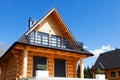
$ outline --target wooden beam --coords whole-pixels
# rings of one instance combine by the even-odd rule
[[[24,50],[23,55],[23,78],[27,78],[27,62],[28,54],[27,50]]]
[[[80,59],[80,78],[84,78],[84,70],[83,61],[84,60]]]
[[[16,45],[15,48],[16,49],[24,50],[26,46],[26,49],[29,51],[35,52],[48,53],[58,55],[66,56],[80,58],[85,58],[90,57],[86,55],[81,53],[81,54],[78,53],[65,51],[52,49],[39,47],[31,46],[20,45],[22,44],[19,45]]]

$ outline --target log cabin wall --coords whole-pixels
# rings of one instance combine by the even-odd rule
[[[17,70],[16,79],[19,79],[23,77],[23,53],[21,51],[17,50],[16,51],[14,49],[13,52],[15,51],[16,52],[12,54],[14,54],[17,64]]]
[[[120,80],[120,72],[119,74],[120,68],[116,69],[118,68],[115,69],[106,69],[104,75],[105,73],[105,78],[108,80]],[[93,72],[92,70],[93,76],[94,79],[97,71],[95,69]],[[115,72],[115,74],[111,74],[111,72]]]
[[[111,80],[120,80],[120,68],[115,68],[117,69],[111,69],[105,70],[105,73],[106,79]],[[115,73],[116,74],[111,74],[111,73]]]
[[[47,67],[49,72],[49,76],[52,77],[54,77],[54,58],[50,57],[48,57],[47,60]]]
[[[5,73],[6,75],[6,67],[7,69],[5,62],[2,61],[0,66],[1,68],[1,73],[0,80],[4,79],[3,80],[7,77],[6,76]]]
[[[6,80],[12,80],[16,78],[17,68],[17,66],[16,61],[14,57],[15,56],[11,57],[12,58],[8,60],[7,65]]]
[[[54,70],[55,72],[54,67],[54,60],[57,59],[62,59],[66,61],[65,63],[66,69],[66,77],[76,77],[76,68],[77,62],[80,58],[84,58],[86,55],[79,54],[65,51],[53,49],[48,48],[44,48],[35,46],[31,46],[20,44],[16,44],[7,55],[6,54],[3,60],[2,60],[3,62],[1,67],[2,73],[1,75],[2,79],[6,79],[6,78],[10,79],[12,78],[16,79],[23,78],[23,55],[25,47],[26,47],[27,53],[28,51],[27,66],[27,78],[29,78],[33,77],[33,57],[35,56],[42,57],[46,57],[47,59],[47,68],[49,72],[49,76],[52,77],[54,77]],[[12,67],[8,69],[11,71],[7,71],[7,66],[8,66]],[[13,71],[15,72],[11,73],[14,75],[5,75],[8,74]],[[7,60],[10,59],[9,61]],[[7,65],[8,64],[10,65]],[[12,69],[13,68],[15,69]]]
[[[1,66],[1,76],[0,80],[15,80],[16,79],[17,69],[16,59],[15,58],[12,54],[12,53],[8,55],[7,54],[6,59],[3,60]]]
[[[70,59],[72,60],[67,60],[66,63],[66,67],[67,75],[66,73],[67,77],[72,77],[70,78],[77,77],[76,75],[77,73],[76,74],[76,69],[77,65],[76,67],[78,61],[74,58]]]
[[[49,49],[41,48],[38,50],[28,49],[28,54],[27,69],[27,78],[29,78],[33,77],[33,57],[35,56],[42,57],[46,57],[47,59],[47,63],[46,61],[47,65],[47,68],[49,72],[49,76],[52,77],[54,77],[54,63],[55,57],[57,59],[61,59],[66,60],[66,77],[76,77],[76,69],[77,61],[80,59],[78,57],[74,58],[76,57],[69,56],[68,52],[66,56],[65,54],[67,53],[64,51],[54,50],[50,49],[52,50]],[[22,67],[21,68],[19,66],[18,69],[19,67],[18,71],[17,75],[20,75],[18,76],[22,75]],[[19,61],[19,60],[23,58],[16,59],[18,60],[18,62],[22,62],[23,61]],[[21,64],[21,67],[22,65],[22,63],[21,63],[17,63],[20,65]],[[19,55],[19,57],[23,57],[21,56]],[[19,70],[19,68],[21,70],[20,72]]]

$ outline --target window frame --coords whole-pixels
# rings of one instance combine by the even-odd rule
[[[118,71],[118,74],[120,78],[120,71]]]
[[[116,77],[116,72],[110,72],[110,76],[112,77]]]

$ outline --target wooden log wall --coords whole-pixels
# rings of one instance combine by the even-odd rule
[[[1,75],[0,80],[4,79],[3,80],[7,77],[6,76],[5,73],[6,75],[6,69],[7,67],[5,63],[3,62],[1,62],[1,67],[0,65],[1,69]]]
[[[32,52],[28,51],[28,57],[27,72],[27,78],[31,78],[33,74],[32,69],[33,71],[33,56],[35,56],[46,57],[47,59],[47,68],[49,72],[49,77],[54,77],[54,60],[55,58],[62,59],[66,60],[66,77],[73,77],[71,78],[76,77],[76,67],[78,59],[72,57],[62,56],[52,54],[46,53],[36,52]]]
[[[33,57],[28,51],[28,57],[27,70],[27,78],[31,78],[32,76],[33,71],[32,73],[33,67]]]
[[[66,77],[72,77],[70,78],[76,77],[76,68],[77,62],[79,58],[74,57],[70,56],[67,55],[69,54],[62,51],[52,51],[46,50],[50,52],[51,53],[44,52],[46,51],[41,51],[42,49],[39,51],[41,52],[29,51],[28,52],[27,71],[27,78],[29,78],[33,77],[33,56],[35,56],[46,57],[47,59],[47,68],[49,72],[49,77],[54,77],[54,60],[55,58],[59,59],[63,59],[66,60]],[[22,51],[16,50],[15,50],[10,53],[14,55],[10,56],[9,62],[8,60],[7,63],[2,64],[1,71],[2,69],[2,75],[0,80],[5,79],[10,80],[14,79],[13,80],[22,78],[23,76],[23,51],[21,50]],[[66,55],[63,54],[68,54]]]
[[[16,79],[17,67],[16,61],[14,57],[14,56],[10,58],[7,63],[7,69],[6,76],[6,80],[15,80]]]
[[[52,77],[54,77],[54,58],[48,58],[47,61],[47,67],[49,72],[49,76]]]
[[[23,55],[21,51],[20,54],[18,50],[18,53],[13,53],[15,57],[17,65],[17,67],[16,65],[17,71],[16,78],[18,79],[22,78],[23,74],[22,76],[23,72]]]
[[[7,55],[7,58],[3,60],[2,59],[1,66],[1,76],[0,80],[16,80],[17,68],[16,60],[14,56],[11,54],[13,53],[9,54],[9,58]]]
[[[72,60],[66,60],[66,70],[67,74],[66,72],[66,77],[70,77],[71,78],[76,77],[76,70],[77,60],[76,60],[72,58]]]
[[[54,60],[55,59],[51,58],[51,55],[46,53],[36,52],[32,52],[28,51],[28,57],[27,70],[27,78],[31,78],[33,75],[33,70],[32,72],[33,68],[33,56],[46,57],[47,59],[47,68],[49,72],[49,76],[52,77],[54,77]]]
[[[27,70],[26,75],[27,73],[27,78],[29,78],[33,77],[33,58],[34,56],[45,57],[47,58],[47,68],[49,72],[49,77],[54,77],[54,61],[55,57],[57,59],[62,59],[66,61],[66,77],[76,77],[76,68],[77,62],[79,59],[80,58],[85,57],[84,55],[74,54],[76,53],[69,52],[58,50],[44,48],[40,48],[31,46],[27,46],[26,49],[28,53],[27,62]],[[17,65],[16,66],[17,70],[16,77],[18,79],[23,77],[23,54],[25,47],[24,45],[17,45],[11,52],[11,54],[14,54],[15,60]],[[3,78],[5,76],[4,74]]]

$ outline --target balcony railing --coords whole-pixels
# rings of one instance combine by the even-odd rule
[[[28,41],[31,43],[39,45],[44,45],[56,47],[69,49],[78,50],[82,50],[83,48],[83,43],[82,42],[78,42],[76,43],[73,41],[66,39],[63,37],[54,35],[50,35],[46,33],[40,32],[39,32],[36,34],[33,32],[27,36]]]
[[[98,79],[86,78],[67,78],[55,77],[42,77],[38,79],[34,78],[28,79],[19,79],[22,80],[108,80],[106,79]]]

